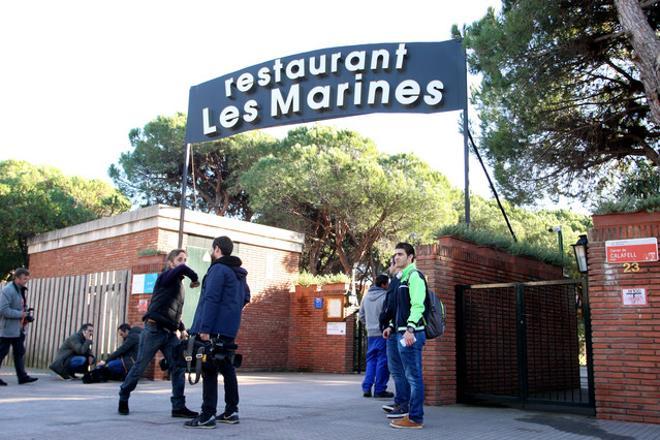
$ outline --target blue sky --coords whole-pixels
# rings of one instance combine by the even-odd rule
[[[474,0],[463,2],[433,1],[350,1],[316,2],[287,0],[242,2],[196,1],[120,1],[108,2],[68,1],[27,1],[5,2],[0,7],[0,37],[3,42],[3,68],[0,72],[0,118],[3,128],[0,138],[0,159],[19,159],[55,166],[67,174],[107,180],[107,167],[118,159],[120,153],[129,150],[128,133],[131,128],[142,126],[159,114],[168,115],[187,109],[189,86],[271,59],[327,47],[388,42],[442,41],[450,38],[450,25],[469,23],[482,17],[489,6],[500,7],[496,0]],[[383,152],[414,152],[446,175],[455,186],[463,187],[463,142],[458,130],[459,112],[428,114],[372,115],[326,121],[322,124],[355,130],[373,139]],[[477,162],[472,160],[470,178],[473,192],[490,198],[486,180]],[[266,130],[281,138],[291,126]],[[473,126],[477,125],[476,113],[472,110],[470,116]],[[478,79],[470,77],[473,87]]]

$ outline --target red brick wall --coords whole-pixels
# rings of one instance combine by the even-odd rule
[[[344,284],[324,285],[321,291],[317,291],[317,286],[296,286],[295,293],[291,294],[291,324],[289,332],[289,353],[287,366],[289,370],[330,373],[351,373],[353,368],[353,342],[355,327],[355,313],[346,318],[346,335],[327,335],[327,323],[324,319],[325,310],[314,308],[314,298],[330,295],[344,294],[346,290]]]
[[[145,312],[139,310],[140,301],[147,301],[147,307],[153,295],[149,294],[130,294],[133,285],[129,286],[127,313],[127,322],[132,326],[136,326],[145,327],[142,318]],[[166,254],[143,257],[139,258],[136,264],[131,267],[131,271],[133,275],[138,274],[155,273],[163,271],[166,260]],[[157,365],[163,357],[162,353],[158,351],[153,360],[143,375],[143,377],[151,379],[167,379],[167,372],[162,371]]]
[[[447,310],[447,327],[444,337],[430,341],[425,345],[423,362],[426,404],[449,404],[456,403],[456,342],[455,289],[457,285],[506,282],[520,282],[536,280],[561,279],[562,269],[529,258],[514,256],[491,248],[480,246],[451,237],[441,237],[436,244],[420,247],[417,251],[417,267],[426,275],[433,290],[439,294]]]
[[[33,278],[42,278],[69,275],[76,275],[106,271],[119,270],[124,270],[138,263],[139,259],[138,251],[145,249],[152,249],[157,247],[158,235],[158,229],[150,229],[134,233],[77,245],[31,254],[29,262],[29,269]]]
[[[290,298],[290,287],[298,273],[299,254],[240,243],[240,257],[249,274],[247,278],[251,291],[251,302],[244,309],[237,341],[239,351],[243,356],[243,370],[284,370],[287,365],[289,330]]]
[[[606,264],[605,251],[605,240],[653,237],[660,237],[660,212],[593,216],[594,228],[589,232],[588,261],[589,292],[591,309],[594,362],[594,372],[597,414],[598,418],[653,423],[660,423],[660,262],[639,263],[639,272],[624,273],[623,264]],[[646,288],[648,306],[622,306],[622,288]]]

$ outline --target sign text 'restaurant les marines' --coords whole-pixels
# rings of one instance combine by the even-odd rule
[[[281,58],[226,75],[192,87],[190,91],[186,139],[186,143],[198,143],[225,137],[253,129],[380,112],[406,112],[429,113],[465,109],[467,101],[465,54],[459,40],[430,43],[390,43],[332,48]]]

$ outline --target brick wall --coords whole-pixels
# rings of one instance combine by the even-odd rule
[[[240,257],[248,273],[248,283],[251,289],[251,302],[244,309],[238,338],[239,352],[243,354],[243,370],[282,370],[286,368],[288,352],[290,302],[290,291],[293,282],[298,273],[299,254],[256,246],[240,244]]]
[[[327,335],[327,323],[324,318],[324,308],[318,309],[314,307],[314,298],[319,297],[323,298],[328,295],[343,295],[347,289],[343,283],[323,286],[321,290],[317,292],[317,286],[296,286],[295,292],[291,294],[291,325],[289,331],[289,353],[287,366],[288,370],[330,373],[350,373],[353,369],[353,343],[355,327],[355,313],[346,318],[346,335]]]
[[[127,322],[132,326],[136,326],[145,327],[142,318],[145,313],[152,296],[151,294],[131,294],[129,289],[129,294],[127,304]],[[140,274],[155,273],[161,272],[166,262],[166,254],[159,254],[159,255],[140,257],[131,268],[132,275]],[[167,373],[158,368],[158,364],[163,358],[162,352],[158,351],[147,369],[142,376],[151,379],[167,379]],[[142,302],[142,310],[139,308]]]
[[[588,257],[589,269],[589,292],[591,309],[594,362],[594,372],[597,414],[598,418],[653,423],[660,423],[660,262],[639,263],[639,272],[624,273],[623,264],[607,264],[605,256],[605,241],[623,239],[651,237],[660,237],[660,212],[597,216],[593,217],[594,228],[589,233]],[[622,288],[646,288],[648,305],[643,306],[624,306],[622,300]]]
[[[425,348],[423,361],[426,404],[449,404],[456,403],[456,342],[455,289],[457,285],[506,282],[522,282],[536,280],[560,279],[562,275],[561,268],[549,265],[530,258],[514,256],[488,247],[480,246],[451,237],[441,237],[436,244],[420,247],[417,251],[417,266],[428,278],[430,285],[443,301],[447,310],[447,328],[444,337],[428,342]]]
[[[32,254],[29,260],[29,269],[33,278],[42,278],[69,275],[77,275],[114,270],[124,270],[138,264],[139,258],[138,251],[145,249],[155,249],[158,241],[158,229],[151,229],[143,231],[100,240]]]

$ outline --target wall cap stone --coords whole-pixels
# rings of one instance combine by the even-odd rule
[[[180,209],[164,205],[154,205],[124,213],[40,234],[29,240],[28,254],[32,254],[134,233],[150,229],[159,229],[178,232]],[[186,209],[185,214],[184,234],[200,235],[211,238],[224,234],[237,237],[236,242],[301,253],[305,234],[293,231],[194,211]]]

